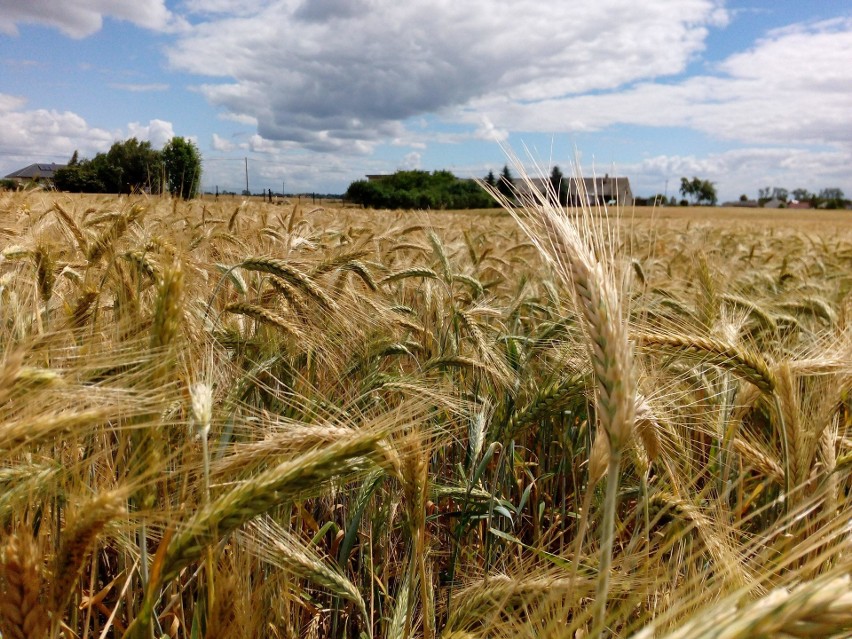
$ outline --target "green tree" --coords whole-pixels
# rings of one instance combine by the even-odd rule
[[[144,189],[155,193],[160,191],[160,176],[162,172],[162,163],[160,153],[152,148],[150,142],[146,141],[141,142],[134,137],[122,142],[115,142],[107,153],[99,153],[91,160],[81,160],[76,149],[66,167],[57,171],[54,177],[54,185],[61,190],[75,192],[120,193],[130,193]]]
[[[351,183],[345,195],[348,201],[375,208],[414,209],[454,209],[487,208],[494,205],[491,197],[472,180],[461,180],[448,171],[436,171],[432,173],[425,171],[399,171],[394,174],[372,181],[361,180]]]
[[[689,198],[693,200],[693,202],[697,202],[698,192],[697,192],[700,187],[700,181],[696,176],[691,180],[685,177],[681,177],[681,185],[679,191],[684,198]]]
[[[773,187],[772,193],[772,197],[783,201],[787,201],[789,194],[788,190],[782,187]]]
[[[567,190],[563,173],[556,164],[552,169],[550,177],[550,186],[557,198],[560,205],[565,206],[567,202]]]
[[[797,188],[792,190],[791,194],[793,198],[798,201],[808,201],[816,197],[807,190],[808,189],[802,188]]]
[[[485,184],[491,187],[496,187],[497,183],[493,170],[490,170],[484,180]]]
[[[53,184],[58,190],[70,192],[101,193],[106,192],[106,187],[99,177],[96,166],[92,161],[84,159],[80,160],[76,150],[67,166],[57,170],[54,175]]]
[[[117,142],[113,144],[103,160],[99,163],[98,172],[101,179],[107,188],[107,192],[130,193],[145,190],[156,193],[160,191],[160,178],[162,171],[162,161],[161,154],[153,149],[149,141],[139,141],[135,137],[122,142]]]
[[[174,196],[178,196],[184,199],[190,199],[198,195],[201,176],[201,156],[197,147],[193,142],[182,137],[174,137],[163,147],[162,156],[169,192]]]
[[[501,173],[498,183],[498,191],[504,196],[511,200],[514,196],[514,179],[508,166],[509,165],[505,165]]]
[[[821,189],[817,197],[818,206],[822,208],[835,209],[843,208],[847,204],[843,191],[839,188],[825,188]]]
[[[708,180],[703,180],[697,177],[693,177],[691,181],[685,177],[681,177],[680,193],[686,198],[691,198],[694,205],[705,203],[711,206],[716,204],[718,200],[715,185]]]
[[[715,206],[718,200],[717,196],[717,192],[714,184],[708,180],[702,180],[698,190],[698,202],[707,204],[709,206]]]

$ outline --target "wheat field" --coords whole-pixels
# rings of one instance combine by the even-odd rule
[[[738,211],[563,211],[544,201],[488,212],[367,211],[305,204],[27,193],[0,193],[0,631],[3,638],[210,637],[639,638],[849,637],[852,632],[849,490],[852,465],[852,218],[811,212],[808,220]]]

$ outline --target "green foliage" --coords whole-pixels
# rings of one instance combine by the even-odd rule
[[[54,177],[54,184],[57,190],[80,193],[103,193],[107,191],[104,182],[99,178],[96,165],[94,161],[84,160],[78,163],[70,165],[56,171]]]
[[[803,188],[796,188],[791,191],[792,196],[794,200],[801,201],[807,201],[811,200],[816,197],[815,195],[810,193],[807,189]]]
[[[550,184],[553,191],[557,195],[560,206],[565,206],[567,203],[568,187],[565,182],[563,173],[558,166],[554,166],[551,172],[550,178]]]
[[[817,197],[819,204],[825,208],[834,209],[843,208],[848,200],[845,200],[843,191],[838,188],[823,188]]]
[[[74,192],[103,193],[130,193],[142,190],[159,193],[162,168],[160,153],[151,147],[150,141],[141,142],[134,137],[122,142],[115,142],[107,153],[98,153],[92,160],[80,159],[76,150],[66,167],[58,170],[54,177],[54,183],[59,190]]]
[[[2,179],[0,182],[0,190],[16,190],[17,186],[16,182],[11,179]]]
[[[498,190],[502,195],[510,200],[512,200],[514,196],[513,189],[514,191],[514,180],[509,168],[506,164],[501,172],[498,184]]]
[[[690,180],[684,176],[681,180],[680,192],[684,197],[692,198],[693,203],[698,205],[705,204],[712,206],[716,204],[718,200],[715,185],[708,180],[702,180],[698,177],[694,177]]]
[[[179,196],[184,199],[190,199],[198,195],[201,175],[201,158],[199,150],[193,142],[182,137],[174,137],[164,147],[162,153],[163,162],[167,178],[169,191],[174,196]]]
[[[414,170],[410,171],[400,171],[376,181],[359,180],[350,185],[345,195],[346,199],[352,202],[373,208],[425,209],[455,209],[488,208],[494,205],[492,199],[472,181],[459,179],[448,171],[437,171],[430,173],[426,171]]]

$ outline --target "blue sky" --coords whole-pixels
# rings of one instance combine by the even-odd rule
[[[852,196],[852,3],[845,1],[597,0],[546,2],[531,0],[255,0],[66,0],[0,0],[0,176],[35,161],[66,161],[75,148],[88,157],[131,135],[160,146],[174,134],[194,138],[204,157],[204,187],[237,190],[244,188],[244,158],[248,157],[250,189],[338,193],[365,174],[391,172],[400,168],[449,169],[462,176],[480,176],[505,164],[504,144],[522,156],[528,148],[540,165],[559,164],[567,174],[578,157],[581,171],[627,175],[636,194],[675,193],[682,176],[714,180],[722,200],[756,194],[760,187],[840,188]]]

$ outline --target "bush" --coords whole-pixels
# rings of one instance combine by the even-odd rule
[[[190,199],[198,195],[201,178],[201,158],[199,150],[193,142],[182,137],[174,137],[164,147],[162,153],[163,164],[165,169],[170,193],[174,196],[179,196],[184,199]]]
[[[458,178],[448,171],[436,171],[432,173],[425,171],[400,171],[376,181],[361,180],[351,183],[344,197],[354,203],[376,208],[417,209],[456,209],[487,208],[493,206],[493,201],[475,182]]]
[[[57,170],[54,176],[54,183],[57,189],[72,192],[101,193],[130,193],[144,190],[155,193],[161,190],[162,159],[160,152],[152,148],[150,142],[131,138],[123,142],[115,142],[107,153],[99,153],[91,160],[78,160],[76,151],[66,167]]]

